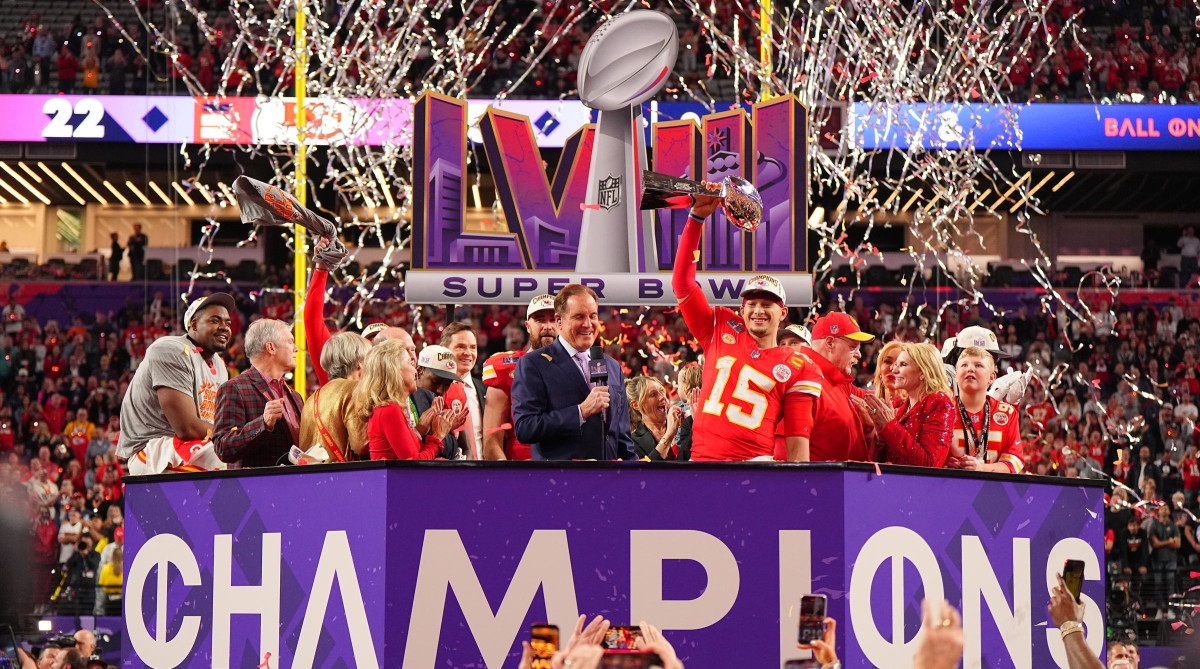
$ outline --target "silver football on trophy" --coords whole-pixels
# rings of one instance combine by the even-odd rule
[[[763,206],[760,194],[750,182],[740,177],[728,176],[718,183],[691,180],[643,170],[640,210],[689,208],[694,204],[694,194],[705,194],[720,197],[727,219],[735,226],[750,232],[755,231],[761,223]]]
[[[676,61],[678,46],[678,38],[675,23],[667,16],[657,11],[635,10],[618,15],[597,28],[584,47],[578,62],[578,87],[581,101],[589,108],[604,111],[614,110],[633,105],[639,105],[653,97],[667,81]]]

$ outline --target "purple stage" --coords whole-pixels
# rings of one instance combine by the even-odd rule
[[[1098,654],[1103,648],[1103,490],[1098,482],[1001,475],[970,475],[942,470],[832,463],[798,465],[666,463],[374,463],[127,478],[126,667],[490,667],[513,666],[530,623],[549,621],[568,631],[579,613],[602,614],[617,624],[647,620],[661,626],[690,669],[777,666],[804,653],[794,649],[799,597],[809,591],[828,595],[830,615],[838,619],[839,653],[845,667],[888,666],[913,651],[921,596],[945,597],[963,610],[967,666],[1065,667],[1062,645],[1045,612],[1054,575],[1068,557],[1085,560],[1088,641]]]

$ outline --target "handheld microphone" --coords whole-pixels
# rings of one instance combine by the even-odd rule
[[[588,368],[589,381],[593,384],[598,385],[607,385],[608,375],[608,370],[603,349],[598,345],[590,348],[588,352],[589,357]]]
[[[603,349],[598,344],[589,349],[588,371],[589,381],[595,386],[607,386],[608,380],[608,370]],[[609,453],[608,445],[607,410],[600,412],[602,424],[601,442],[602,459],[606,460],[613,459]]]

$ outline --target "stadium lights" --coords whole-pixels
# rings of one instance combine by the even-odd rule
[[[218,182],[218,186],[221,191],[225,196],[228,203],[232,206],[236,206],[237,203],[236,198],[232,192],[224,182]]]
[[[129,190],[133,192],[137,198],[141,200],[145,205],[151,205],[150,200],[130,181],[126,179],[125,184]]]
[[[900,210],[900,213],[907,213],[908,210],[915,202],[921,195],[921,190],[919,189],[913,193],[912,197],[904,204]]]
[[[204,198],[209,204],[214,204],[215,200],[209,188],[203,184],[198,182],[193,182],[196,187]]]
[[[813,209],[807,222],[808,229],[819,229],[824,227],[824,222],[826,211],[823,206],[819,205]]]
[[[26,205],[30,204],[30,201],[6,182],[0,179],[0,187],[2,187],[14,196],[19,201]]]
[[[18,161],[18,165],[22,170],[28,174],[38,183],[43,183],[42,178],[22,161]]]
[[[1076,173],[1072,170],[1065,175],[1059,182],[1052,187],[1052,192],[1056,192],[1072,178]]]
[[[886,211],[893,201],[899,194],[899,189],[895,189],[884,202],[880,208]]]
[[[471,189],[476,209],[483,209],[482,205],[480,189],[478,183],[472,184]]]
[[[98,200],[102,204],[107,205],[108,201],[79,175],[68,163],[62,161],[61,165],[65,171],[74,177],[86,191]]]
[[[171,183],[172,186],[177,193],[186,201],[189,206],[195,206],[195,202],[187,193],[183,188],[180,182],[176,181]]]
[[[159,196],[164,202],[166,204],[170,206],[174,205],[174,203],[165,193],[153,180],[149,180],[148,184],[151,190]]]
[[[130,204],[129,200],[114,187],[108,180],[104,180],[103,184],[122,204],[127,206]]]
[[[0,204],[8,204],[9,202],[8,200],[1,195],[0,196]]]
[[[81,205],[86,205],[87,203],[77,192],[72,189],[59,177],[48,168],[43,162],[39,161],[36,165],[42,170],[61,188],[66,192]]]
[[[372,172],[378,181],[382,190],[384,196],[390,208],[395,209],[396,206],[388,185],[380,168],[376,167]]]
[[[1032,173],[1030,172],[1026,172],[994,203],[990,209],[994,210],[998,207],[1018,188],[1025,182],[1028,181]]]
[[[27,205],[31,203],[26,197],[16,190],[6,182],[0,179],[0,186],[11,193],[14,197],[22,203]]]
[[[940,197],[940,194],[936,193],[934,195],[924,207],[922,208],[925,213],[929,213],[934,205]]]
[[[1013,213],[1051,179],[1055,176],[1055,171],[1051,171],[1043,178],[1015,204],[1009,209],[1009,213]]]
[[[39,191],[27,180],[13,169],[6,163],[0,162],[0,167],[6,171],[19,183],[33,193],[35,197],[46,205],[50,205],[51,201],[43,194]]]
[[[991,188],[986,188],[978,197],[975,203],[970,207],[972,214],[978,207],[983,206],[986,208],[985,199],[992,191]]]

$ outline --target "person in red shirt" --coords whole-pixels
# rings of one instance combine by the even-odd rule
[[[402,341],[392,339],[372,348],[364,360],[362,375],[353,395],[355,409],[351,424],[361,430],[365,428],[371,459],[432,460],[441,452],[443,439],[450,432],[450,421],[440,413],[432,414],[430,431],[422,440],[416,432],[416,424],[405,409],[409,401],[409,397],[416,389],[416,363],[409,356]]]
[[[803,350],[805,355],[816,364],[821,374],[819,378],[821,389],[814,411],[814,425],[810,442],[810,456],[813,461],[866,461],[869,456],[869,443],[874,437],[874,428],[868,412],[857,407],[850,396],[866,394],[864,390],[854,386],[854,368],[861,359],[861,344],[873,340],[875,336],[861,331],[856,321],[850,315],[839,312],[830,312],[816,321],[811,333],[812,345]]]
[[[550,345],[558,335],[558,324],[553,302],[555,296],[544,294],[533,298],[528,305],[525,327],[529,335],[528,347],[521,351],[505,351],[490,356],[484,363],[482,378],[486,390],[483,420],[483,458],[487,460],[532,460],[530,447],[517,441],[512,425],[511,390],[517,362],[525,353]]]
[[[955,368],[958,393],[954,438],[947,467],[976,471],[1019,473],[1023,470],[1025,462],[1019,436],[1019,416],[1016,407],[987,396],[987,389],[996,376],[995,361],[988,351],[980,347],[970,347],[960,354]]]
[[[1179,467],[1183,480],[1183,487],[1188,499],[1195,499],[1197,494],[1200,493],[1200,460],[1197,456],[1197,447],[1194,445],[1189,445],[1184,457],[1180,463]]]
[[[894,385],[905,394],[889,402],[870,392],[852,400],[868,412],[878,435],[874,460],[902,464],[940,468],[945,465],[951,445],[954,422],[954,406],[949,385],[938,350],[929,343],[905,344],[893,364]]]
[[[1039,391],[1035,399],[1040,398],[1040,401],[1034,403],[1028,409],[1028,414],[1037,429],[1044,432],[1049,421],[1057,417],[1057,413],[1053,405],[1045,395],[1044,393]]]
[[[786,431],[786,460],[808,461],[808,434],[812,428],[812,406],[820,385],[804,373],[814,367],[789,348],[776,346],[779,328],[786,314],[784,287],[767,274],[754,277],[746,283],[740,315],[727,307],[711,307],[695,278],[703,219],[713,213],[719,199],[704,195],[697,196],[678,247],[671,283],[685,323],[705,353],[700,407],[694,416],[691,456],[693,460],[726,461],[773,457],[775,426],[783,420]]]

